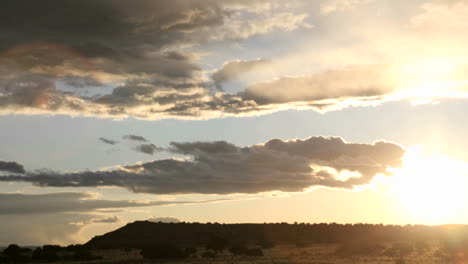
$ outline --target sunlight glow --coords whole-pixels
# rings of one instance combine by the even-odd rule
[[[466,97],[464,91],[468,83],[468,79],[462,78],[455,73],[462,63],[456,59],[444,57],[430,57],[428,58],[420,58],[415,62],[410,63],[410,62],[400,66],[396,73],[397,77],[402,85],[402,89],[397,95],[403,98],[412,98],[415,100],[425,99],[430,101],[435,98],[440,97]]]
[[[403,207],[411,219],[416,222],[428,224],[434,224],[453,223],[460,215],[466,207],[466,191],[468,187],[468,164],[462,162],[438,155],[425,153],[423,147],[410,147],[404,159],[404,164],[402,168],[394,170],[395,176],[393,180],[392,189],[393,193],[399,198]]]

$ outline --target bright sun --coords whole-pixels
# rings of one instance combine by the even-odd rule
[[[434,155],[424,153],[422,147],[411,147],[404,158],[404,164],[402,168],[394,171],[395,175],[392,187],[393,192],[401,201],[401,203],[408,215],[416,222],[428,224],[444,224],[457,222],[463,212],[466,208],[466,192],[468,189],[468,164],[445,157]]]

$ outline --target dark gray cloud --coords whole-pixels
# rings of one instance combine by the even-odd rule
[[[95,212],[103,209],[118,208],[147,207],[180,204],[191,204],[211,202],[221,200],[191,201],[147,201],[143,202],[123,200],[104,200],[95,198],[92,194],[81,192],[59,192],[57,193],[35,194],[7,193],[0,193],[0,215],[23,214],[44,214],[67,213],[84,213]]]
[[[223,8],[227,1],[199,1],[140,0],[132,3],[122,0],[85,0],[77,2],[70,0],[61,1],[55,0],[45,0],[40,2],[27,0],[14,1],[6,0],[0,13],[1,19],[0,28],[9,38],[3,39],[3,45],[36,40],[58,41],[68,43],[88,57],[121,58],[127,56],[136,56],[140,50],[131,50],[131,46],[143,49],[144,44],[149,44],[161,47],[174,43],[191,41],[188,33],[207,27],[221,26],[225,18],[229,13]],[[23,7],[28,6],[28,11]]]
[[[212,78],[214,82],[217,89],[222,91],[222,83],[229,81],[234,80],[244,73],[248,73],[258,68],[264,67],[271,63],[271,61],[266,59],[262,59],[250,60],[236,60],[230,61],[224,64],[220,69],[213,73]]]
[[[286,141],[274,139],[263,144],[241,147],[223,141],[211,142],[171,143],[170,151],[176,154],[188,155],[190,159],[167,159],[126,166],[119,169],[103,171],[88,171],[73,173],[43,172],[30,173],[24,176],[13,175],[1,177],[0,181],[22,181],[31,182],[39,186],[69,187],[116,186],[140,193],[166,194],[189,193],[218,194],[241,193],[255,193],[271,191],[299,192],[314,186],[351,189],[357,186],[370,183],[377,174],[388,175],[388,168],[401,166],[401,159],[406,151],[400,146],[391,142],[380,141],[370,144],[347,143],[338,137],[312,137],[307,139]]]
[[[135,147],[134,150],[135,150],[142,153],[152,155],[156,152],[164,150],[163,148],[160,148],[155,145],[150,143],[151,144],[142,144]]]
[[[113,145],[117,144],[119,142],[114,140],[103,138],[104,137],[100,137],[99,140],[104,143],[106,144]]]
[[[229,14],[224,7],[225,2],[209,1],[166,1],[143,0],[130,3],[122,0],[72,1],[47,0],[39,2],[26,0],[14,1],[6,0],[0,12],[0,29],[3,33],[0,43],[0,92],[0,109],[9,112],[20,112],[27,109],[42,112],[60,112],[97,115],[114,115],[121,112],[118,107],[128,107],[130,103],[139,101],[131,86],[117,87],[113,93],[95,98],[85,98],[72,91],[67,93],[57,90],[53,81],[61,80],[67,85],[77,88],[92,86],[101,86],[105,82],[123,82],[128,83],[137,80],[138,85],[151,86],[147,93],[154,93],[161,89],[177,89],[194,86],[200,70],[192,56],[175,50],[177,45],[194,44],[199,42],[191,36],[193,32],[206,27],[222,26],[224,18]],[[23,80],[25,75],[34,75],[36,79]]]
[[[25,172],[23,165],[19,164],[16,162],[12,162],[0,161],[0,172],[2,172],[19,173],[24,174]]]
[[[144,154],[152,155],[157,152],[165,150],[163,149],[165,148],[161,148],[150,142],[145,138],[141,136],[135,135],[126,135],[122,137],[124,139],[132,142],[131,147],[131,149]],[[102,137],[98,139],[104,143],[111,145],[115,145],[120,142],[117,141],[108,139]],[[143,143],[141,144],[135,144],[133,143]]]
[[[147,141],[144,137],[136,135],[127,135],[123,136],[123,139],[131,140],[136,141],[143,142],[147,142]]]

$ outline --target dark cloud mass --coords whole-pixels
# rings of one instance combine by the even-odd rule
[[[3,172],[18,173],[22,174],[25,173],[25,170],[23,166],[22,165],[15,162],[12,162],[0,161],[0,172]]]
[[[222,83],[237,78],[241,75],[269,64],[267,59],[229,61],[214,73],[211,80],[200,66],[199,55],[187,48],[217,41],[236,41],[275,31],[291,31],[301,27],[310,28],[306,20],[309,15],[292,10],[286,2],[276,1],[266,4],[262,1],[228,0],[141,0],[137,1],[117,0],[45,0],[41,1],[23,0],[4,0],[0,12],[0,29],[2,33],[0,40],[0,114],[20,113],[25,114],[62,114],[122,118],[130,116],[145,119],[178,118],[210,118],[224,116],[251,115],[270,112],[286,106],[278,107],[277,103],[294,103],[299,96],[290,100],[265,98],[264,92],[251,88],[246,93],[232,94],[221,92]],[[364,92],[354,92],[345,96],[368,95]],[[81,91],[87,88],[92,88],[85,97]],[[283,88],[274,88],[274,95],[279,93]],[[218,93],[212,92],[213,85],[218,87]],[[57,82],[69,87],[66,91]],[[96,89],[111,85],[111,89]],[[331,99],[341,95],[337,92]],[[314,96],[303,97],[312,100]]]
[[[263,144],[241,147],[223,141],[211,142],[171,143],[170,151],[176,154],[188,155],[189,159],[173,159],[157,160],[140,164],[124,166],[119,169],[103,171],[88,171],[73,173],[39,172],[20,176],[15,175],[0,177],[0,181],[22,181],[31,182],[39,186],[68,187],[117,186],[139,193],[167,194],[188,193],[218,194],[241,193],[255,193],[273,191],[298,192],[314,186],[351,189],[357,186],[368,184],[378,174],[388,175],[387,168],[401,166],[401,159],[406,151],[400,146],[391,142],[380,141],[370,144],[347,143],[338,137],[312,137],[303,140],[284,141],[276,138]]]

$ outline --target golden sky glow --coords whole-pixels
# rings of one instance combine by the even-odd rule
[[[0,227],[0,243],[75,243],[133,221],[161,217],[175,217],[183,221],[214,222],[318,222],[408,224],[468,223],[468,153],[468,124],[466,120],[468,109],[468,0],[218,0],[76,1],[42,0],[30,1],[27,8],[21,5],[25,1],[3,0],[0,13],[0,99],[0,223],[12,223]]]

